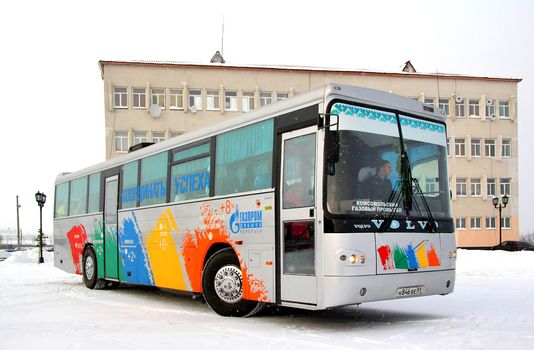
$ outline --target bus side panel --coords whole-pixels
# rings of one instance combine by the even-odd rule
[[[242,267],[244,291],[244,297],[253,300],[269,301],[274,300],[274,193],[270,192],[232,198],[123,211],[119,213],[119,251],[122,275],[120,280],[131,283],[153,285],[160,287],[186,291],[201,292],[201,277],[206,254],[213,244],[221,243],[231,246],[237,254]]]
[[[82,260],[84,248],[88,244],[92,244],[96,254],[98,270],[98,277],[102,279],[104,275],[103,262],[104,264],[103,249],[103,225],[102,214],[94,214],[96,215],[81,216],[54,220],[54,260],[55,266],[67,272],[81,274],[82,272]]]

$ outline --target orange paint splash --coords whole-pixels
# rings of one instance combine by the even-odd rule
[[[240,262],[242,268],[243,284],[243,292],[244,298],[249,300],[268,301],[266,288],[263,281],[256,278],[251,274],[248,273],[248,269],[243,259],[237,250],[235,244],[230,237],[230,233],[226,230],[222,216],[217,209],[212,209],[212,202],[206,202],[201,205],[200,209],[203,228],[195,228],[193,233],[189,229],[185,231],[181,245],[184,258],[186,270],[193,292],[202,292],[201,278],[205,256],[211,246],[217,243],[225,243],[230,245],[236,254]]]
[[[427,255],[429,266],[441,266],[437,253],[432,243],[431,246],[431,247],[427,254]]]

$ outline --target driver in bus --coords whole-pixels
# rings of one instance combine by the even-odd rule
[[[376,169],[375,174],[364,181],[362,187],[367,195],[363,196],[372,200],[387,202],[391,194],[392,190],[392,186],[391,182],[388,178],[392,172],[392,167],[390,162],[386,160],[382,159],[378,162]]]

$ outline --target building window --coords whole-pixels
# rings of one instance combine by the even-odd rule
[[[486,139],[485,142],[485,156],[488,157],[495,157],[496,149],[495,139]]]
[[[243,112],[247,112],[255,109],[254,98],[254,92],[243,92],[242,95],[242,110]]]
[[[495,229],[496,227],[496,218],[494,217],[486,217],[485,220],[485,225],[486,229]]]
[[[152,142],[157,143],[161,142],[165,140],[165,133],[163,132],[153,132],[152,135]]]
[[[479,178],[472,178],[471,181],[471,196],[481,196],[481,179]]]
[[[495,101],[493,100],[486,100],[486,117],[492,118],[495,117]]]
[[[143,131],[136,131],[135,133],[134,131],[133,144],[135,145],[143,142],[147,142],[147,132]]]
[[[189,90],[189,108],[193,110],[202,110],[202,101],[201,90],[197,89],[193,89]]]
[[[511,139],[502,139],[502,157],[507,158],[511,157]]]
[[[233,91],[225,91],[225,110],[230,111],[236,111],[238,110],[237,103],[237,92]]]
[[[439,179],[437,178],[426,177],[425,180],[425,195],[439,195]]]
[[[425,98],[424,100],[424,104],[431,105],[429,106],[434,106],[434,98]]]
[[[441,99],[440,97],[439,102],[439,108],[443,110],[448,117],[449,115],[449,100],[447,99]]]
[[[171,132],[170,134],[170,138],[173,138],[181,135],[183,133],[181,132]]]
[[[466,229],[466,218],[464,217],[459,217],[461,218],[456,218],[455,223],[456,221],[456,229]]]
[[[289,95],[288,94],[287,92],[277,92],[277,101],[279,101],[287,99]]]
[[[469,116],[475,117],[479,117],[479,108],[480,100],[476,99],[469,99],[469,103],[468,108]]]
[[[447,138],[446,146],[447,148],[447,156],[450,157],[450,138]]]
[[[206,101],[207,104],[206,107],[207,110],[218,110],[220,109],[219,98],[219,91],[215,90],[207,90]]]
[[[115,134],[115,151],[118,152],[127,152],[128,150],[128,132],[124,131],[116,131]]]
[[[154,105],[159,105],[161,109],[165,109],[165,90],[161,88],[154,88],[152,89],[151,90],[151,104]]]
[[[460,118],[466,117],[465,116],[465,104],[463,99],[459,99],[456,103],[456,116]]]
[[[502,118],[508,118],[510,117],[509,110],[509,101],[499,101],[499,117]]]
[[[509,229],[511,228],[511,224],[510,217],[502,217],[501,220],[501,225],[503,229]]]
[[[170,89],[170,104],[169,108],[172,109],[183,109],[183,90],[181,89]]]
[[[500,178],[500,193],[501,195],[505,195],[505,194],[509,196],[511,195],[511,184],[510,186],[511,179],[509,178]]]
[[[126,108],[128,107],[127,100],[127,88],[123,87],[115,87],[114,90],[114,99],[113,97],[114,103],[114,108]]]
[[[474,157],[480,157],[481,155],[481,140],[479,139],[472,139],[471,142],[471,156]]]
[[[260,107],[263,107],[268,105],[271,104],[272,100],[272,96],[271,92],[260,92]]]
[[[496,194],[496,182],[495,178],[488,178],[487,181],[487,195],[490,196],[495,196]]]
[[[457,178],[456,183],[456,195],[459,196],[466,196],[467,194],[467,183],[466,178]]]
[[[463,138],[456,138],[455,141],[455,156],[460,157],[465,157],[465,139]]]
[[[144,88],[133,88],[132,95],[133,93],[133,108],[143,109],[146,108],[146,93]]]
[[[480,229],[481,227],[481,217],[471,217],[471,221],[470,223],[471,229]]]

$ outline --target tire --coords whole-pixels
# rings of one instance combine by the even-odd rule
[[[83,281],[87,288],[92,289],[103,289],[105,286],[105,281],[97,278],[98,274],[98,268],[97,264],[96,255],[94,251],[91,247],[85,249],[83,256]]]
[[[226,248],[214,254],[205,264],[202,277],[202,285],[204,298],[211,309],[221,316],[240,317],[244,317],[251,316],[259,311],[263,307],[263,303],[256,301],[250,301],[242,298],[243,291],[242,284],[242,278],[240,265],[237,257],[231,248]]]

